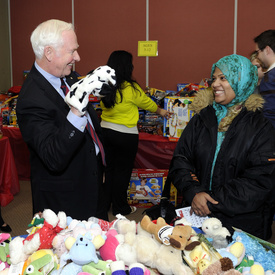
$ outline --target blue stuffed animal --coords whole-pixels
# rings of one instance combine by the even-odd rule
[[[70,275],[75,275],[82,271],[82,267],[87,264],[91,262],[97,263],[100,261],[99,260],[96,254],[96,250],[94,245],[91,240],[89,234],[84,235],[86,236],[80,235],[78,235],[77,239],[68,252],[64,253],[61,257],[60,262],[60,269],[55,272],[51,274]],[[72,262],[66,265],[66,264],[68,260],[71,260]]]

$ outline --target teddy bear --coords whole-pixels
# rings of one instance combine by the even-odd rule
[[[52,243],[53,251],[57,256],[59,259],[65,252],[69,251],[68,250],[65,244],[65,240],[70,237],[72,236],[72,232],[65,229],[54,237]]]
[[[171,246],[169,246],[162,244],[155,254],[155,268],[160,272],[158,273],[169,275],[189,275],[194,274],[192,270],[185,264],[183,262],[181,253],[183,252]]]
[[[183,263],[181,255],[181,250],[162,244],[153,237],[152,234],[144,230],[139,223],[137,225],[135,221],[123,220],[119,220],[116,225],[116,229],[114,228],[109,229],[107,233],[107,238],[105,244],[100,249],[100,254],[103,260],[122,261],[128,266],[129,266],[137,262],[142,264],[150,268],[161,270],[163,274],[190,275],[192,274],[191,269]]]
[[[105,66],[101,66],[97,68],[90,74],[80,80],[71,86],[70,90],[67,94],[65,98],[65,102],[71,107],[72,106],[78,110],[83,116],[87,108],[87,105],[89,101],[89,96],[92,92],[92,94],[97,97],[102,97],[109,93],[113,90],[116,83],[116,79],[115,70],[110,67],[106,65]]]
[[[66,214],[61,211],[56,215],[53,211],[49,209],[45,209],[43,212],[44,223],[43,227],[38,230],[33,234],[30,235],[25,239],[19,236],[15,238],[11,241],[9,246],[10,252],[10,259],[12,264],[17,264],[20,262],[24,262],[28,257],[30,255],[34,252],[40,249],[47,249],[52,248],[52,242],[55,236],[64,229],[67,225]]]
[[[137,234],[133,235],[128,232],[126,234],[125,240],[135,248],[137,262],[141,263],[148,267],[158,270],[161,274],[189,275],[193,274],[191,269],[186,265],[183,262],[181,254],[183,252],[179,249],[175,248],[170,245],[166,245],[158,241],[148,232],[142,228],[141,223],[137,223]],[[118,222],[118,226],[119,228],[123,227],[122,223]]]
[[[149,216],[145,215],[142,219],[140,223],[141,227],[146,231],[154,235],[155,239],[162,243],[167,244],[165,245],[170,245],[180,250],[184,250],[188,242],[188,240],[193,232],[192,227],[188,225],[179,225],[171,226],[167,224],[165,220],[161,217],[157,219],[156,223],[152,222]]]
[[[209,265],[201,265],[200,274],[205,275],[236,275],[241,274],[240,272],[234,269],[232,261],[229,258],[225,257],[226,258],[222,258],[215,262]]]
[[[231,259],[234,267],[238,266],[242,261],[245,255],[245,248],[243,244],[243,243],[236,241],[237,242],[233,242],[225,248],[219,249],[217,249],[217,250],[222,257],[227,257]]]
[[[223,248],[227,247],[231,240],[231,235],[227,228],[222,226],[222,224],[220,220],[216,218],[207,218],[202,224],[202,230],[205,234],[205,237],[211,239],[212,244],[216,249]]]

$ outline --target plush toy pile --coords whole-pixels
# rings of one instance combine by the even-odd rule
[[[45,209],[42,215],[36,215],[30,225],[29,235],[25,238],[19,236],[12,239],[9,234],[0,234],[1,239],[0,254],[0,275],[8,274],[10,269],[20,271],[16,274],[29,275],[51,274],[56,275],[104,275],[121,275],[125,274],[136,275],[165,274],[186,275],[199,274],[203,275],[214,274],[250,274],[265,275],[275,274],[270,266],[275,263],[273,252],[264,253],[264,265],[259,256],[259,247],[256,254],[250,251],[252,243],[247,235],[234,235],[232,240],[230,234],[217,219],[209,218],[203,223],[202,230],[195,228],[183,218],[176,220],[173,225],[167,224],[163,218],[159,218],[154,222],[146,214],[139,223],[127,219],[119,214],[116,220],[109,222],[92,217],[87,221],[80,221],[67,216],[64,212],[55,213],[49,209]]]

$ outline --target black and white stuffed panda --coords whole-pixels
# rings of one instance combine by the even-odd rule
[[[97,68],[90,74],[89,74],[84,78],[72,85],[68,93],[65,98],[65,102],[71,107],[72,106],[78,110],[84,116],[89,100],[89,96],[92,92],[92,94],[97,97],[103,97],[110,93],[113,90],[116,83],[116,79],[115,70],[110,67],[106,65],[105,66],[101,66]]]

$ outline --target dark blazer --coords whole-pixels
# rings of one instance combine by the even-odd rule
[[[75,128],[66,118],[69,108],[64,100],[47,80],[33,66],[28,76],[23,85],[18,98],[17,107],[17,112],[18,122],[23,138],[27,144],[30,151],[31,175],[31,180],[33,207],[33,214],[46,209],[50,209],[57,213],[59,211],[63,211],[69,216],[76,219],[87,219],[92,216],[96,216],[98,199],[98,185],[102,179],[100,163],[96,155],[94,144],[88,132],[85,129],[84,133]],[[97,114],[89,102],[88,110],[99,138],[101,137],[101,130]],[[67,78],[68,84],[72,84],[78,80],[74,76]]]

